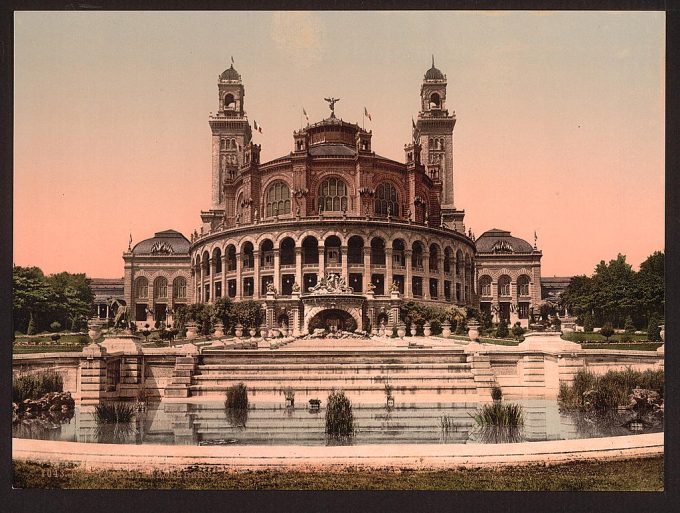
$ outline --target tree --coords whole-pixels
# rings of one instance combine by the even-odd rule
[[[47,282],[43,272],[37,267],[27,267],[13,266],[13,316],[15,330],[28,330],[28,323],[33,320],[33,331],[44,331],[54,319],[50,319],[49,312],[58,307],[57,297]]]
[[[596,318],[598,311],[603,322],[609,322],[616,326],[621,327],[623,323],[623,319],[635,309],[637,301],[637,291],[635,275],[631,265],[627,263],[625,255],[618,254],[617,258],[607,263],[603,260],[596,267],[593,281],[595,290],[594,295]]]
[[[648,340],[652,342],[657,342],[661,341],[660,330],[659,325],[660,323],[658,318],[654,315],[652,315],[649,320],[647,331]]]
[[[604,324],[600,331],[600,334],[606,338],[607,342],[609,342],[609,337],[610,337],[614,334],[614,330],[611,323],[610,324],[609,322]]]
[[[36,333],[36,329],[32,313],[33,312],[29,313],[29,321],[26,333],[28,334],[26,335],[33,335]]]
[[[632,334],[635,332],[636,328],[630,315],[625,319],[624,329],[627,334]]]
[[[656,251],[640,264],[640,270],[637,275],[637,282],[640,302],[639,315],[645,319],[650,319],[653,314],[658,318],[664,318],[665,300],[665,281],[664,252]]]
[[[583,327],[585,332],[589,333],[593,332],[593,317],[591,313],[590,312],[586,312],[584,316]]]
[[[85,321],[92,310],[94,301],[94,294],[90,287],[91,280],[83,273],[74,274],[66,272],[53,274],[48,277],[47,281],[58,298],[61,307],[55,313],[63,326],[69,326],[71,331],[78,331],[86,326]]]
[[[496,331],[496,337],[501,338],[507,338],[509,335],[508,325],[506,320],[505,319],[501,319],[501,320]]]
[[[523,335],[525,331],[523,327],[521,326],[520,322],[516,322],[513,327],[512,329],[512,333],[516,340],[520,340],[518,339]]]

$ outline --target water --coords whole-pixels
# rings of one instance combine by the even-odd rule
[[[288,409],[282,403],[254,403],[247,412],[230,412],[225,410],[223,400],[185,403],[173,402],[150,403],[145,411],[136,413],[134,421],[128,425],[108,426],[97,425],[92,414],[94,407],[77,407],[73,413],[13,424],[13,437],[95,443],[197,445],[325,445],[331,443],[324,434],[325,409],[315,412],[309,411],[306,403]],[[542,399],[510,400],[523,405],[524,427],[515,433],[491,433],[478,428],[471,416],[478,407],[478,403],[406,403],[389,409],[383,404],[354,405],[353,410],[356,434],[350,442],[355,445],[378,444],[461,443],[490,443],[518,441],[537,441],[616,436],[663,431],[662,422],[644,424],[641,431],[628,426],[635,414],[615,411],[602,415],[590,413],[560,411],[556,400]]]

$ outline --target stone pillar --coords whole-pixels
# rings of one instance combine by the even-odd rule
[[[105,317],[107,320],[110,316],[110,307],[108,303],[106,305],[106,317]]]
[[[203,286],[204,272],[204,267],[201,259],[199,266],[199,284],[198,288],[199,298],[200,302],[204,302],[205,299],[204,294]]]
[[[347,284],[349,283],[348,266],[348,246],[341,246],[340,250],[341,252],[341,273],[343,278]]]
[[[266,295],[266,326],[267,330],[272,330],[275,326],[275,305],[276,301],[274,293],[269,293],[269,291]]]
[[[439,253],[438,266],[438,296],[439,300],[445,300],[444,287],[445,276],[444,271],[444,255],[443,251]]]
[[[104,396],[106,389],[106,349],[95,343],[86,346],[83,350],[83,354],[85,358],[80,360],[80,396],[82,405],[89,405],[98,404]]]
[[[302,292],[304,286],[303,282],[302,261],[302,248],[295,246],[295,279],[296,283],[300,286]]]
[[[367,291],[369,289],[367,287],[369,282],[371,282],[371,271],[370,262],[371,250],[370,246],[368,247],[364,247],[363,250],[364,275],[364,284],[363,282],[364,291]]]
[[[261,288],[260,279],[260,250],[253,250],[254,266],[254,271],[253,276],[254,284],[253,299],[260,299],[260,286]]]
[[[296,300],[293,304],[290,309],[290,314],[289,321],[291,325],[292,331],[292,336],[296,337],[302,335],[301,328],[301,305],[299,299],[299,293],[293,291],[292,298]]]
[[[215,299],[215,295],[214,293],[215,289],[214,285],[215,279],[215,272],[216,266],[214,260],[215,259],[211,257],[209,260],[210,274],[210,303],[214,303]]]
[[[235,299],[242,299],[242,279],[241,275],[242,271],[242,264],[241,253],[237,251],[236,256],[236,294]]]
[[[227,286],[227,253],[226,250],[222,256],[222,297],[229,297],[229,289]]]
[[[276,287],[277,293],[281,291],[280,267],[280,249],[274,249],[274,286]]]
[[[325,276],[325,249],[320,240],[320,244],[318,247],[318,272],[321,276]]]
[[[393,279],[393,250],[390,246],[385,248],[386,256],[386,262],[385,289],[385,294],[389,294],[392,285]]]
[[[427,300],[430,299],[429,278],[430,280],[429,259],[430,254],[429,251],[424,251],[423,254],[423,299]]]
[[[413,297],[412,290],[412,250],[406,249],[404,252],[405,272],[404,295],[407,299],[411,299]]]

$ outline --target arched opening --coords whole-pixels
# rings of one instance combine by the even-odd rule
[[[154,282],[153,293],[154,291],[154,299],[167,299],[168,295],[167,293],[168,289],[168,283],[166,277],[158,277]]]
[[[254,248],[253,244],[249,241],[248,241],[243,244],[241,249],[242,257],[242,264],[244,269],[254,269]]]
[[[229,93],[225,95],[224,100],[224,108],[227,110],[235,110],[236,108],[236,104],[234,95],[230,93]]]
[[[262,269],[274,269],[274,246],[272,240],[266,239],[261,243],[260,248],[260,265]]]
[[[430,97],[430,108],[440,108],[441,106],[441,100],[440,95],[436,92],[434,92]]]
[[[135,282],[135,297],[138,299],[148,299],[148,282],[147,278],[143,277],[138,277]]]
[[[349,238],[348,245],[348,265],[357,264],[363,264],[363,257],[364,241],[362,237],[357,235],[355,235]]]
[[[266,217],[289,214],[291,210],[290,190],[287,184],[279,180],[268,187],[265,197],[266,197],[265,212]]]
[[[399,200],[397,191],[394,185],[388,182],[384,182],[379,185],[376,190],[375,201],[375,213],[378,215],[388,215],[388,213],[393,216],[399,216]]]
[[[439,246],[434,243],[430,245],[429,253],[429,268],[430,272],[439,270]]]
[[[210,261],[209,263],[210,257],[208,251],[204,251],[202,258],[202,265],[204,276],[209,276],[210,274]]]
[[[324,243],[325,249],[325,262],[327,266],[341,266],[341,242],[338,236],[332,235],[325,239]]]
[[[498,293],[499,297],[509,297],[511,294],[511,281],[510,277],[506,275],[502,275],[498,280]]]
[[[401,239],[395,239],[392,244],[393,252],[393,264],[395,268],[403,268],[405,265],[405,242]]]
[[[287,237],[283,239],[280,245],[280,265],[295,265],[295,242],[291,237]]]
[[[378,265],[385,265],[385,243],[383,239],[379,237],[374,237],[371,241],[371,266]]]
[[[457,277],[461,276],[462,267],[463,263],[463,255],[461,250],[458,250],[456,253],[455,269],[455,273]]]
[[[234,245],[229,245],[226,250],[227,258],[227,271],[235,271],[237,266],[236,257],[236,249]]]
[[[318,264],[318,243],[317,239],[313,236],[307,236],[303,241],[302,245],[303,259],[303,264]]]
[[[450,273],[451,271],[452,251],[451,247],[446,247],[444,253],[444,258],[443,265],[445,274],[446,273]]]
[[[181,277],[176,277],[173,281],[173,299],[178,300],[187,300],[187,283],[185,278],[180,276]]]
[[[530,283],[530,279],[529,276],[525,275],[520,275],[517,280],[518,296],[530,296],[530,291],[529,287]]]
[[[318,313],[311,318],[308,324],[309,333],[313,333],[315,329],[324,329],[329,332],[347,331],[354,332],[358,327],[357,322],[351,314],[343,310],[337,309],[326,309]]]
[[[327,178],[321,185],[319,189],[319,212],[335,212],[346,211],[348,207],[348,193],[347,186],[344,181],[338,178]]]
[[[422,271],[423,269],[423,244],[419,241],[415,241],[412,245],[412,269]]]
[[[217,273],[221,273],[222,271],[222,256],[221,249],[216,247],[213,251],[213,256],[212,261],[213,259],[214,272]]]
[[[480,295],[485,297],[489,297],[492,295],[491,288],[492,280],[490,276],[486,275],[480,277],[479,282]]]

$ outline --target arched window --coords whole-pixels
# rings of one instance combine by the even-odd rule
[[[529,296],[530,292],[529,291],[530,278],[525,275],[521,275],[517,281],[518,291],[518,295],[523,296]]]
[[[167,298],[167,287],[168,283],[166,278],[162,277],[158,277],[154,282],[154,297],[157,299],[163,299]]]
[[[379,185],[376,191],[375,208],[375,213],[379,215],[388,215],[388,208],[391,215],[395,216],[399,216],[399,200],[396,188],[390,182],[386,182]]]
[[[235,99],[233,95],[229,93],[229,94],[225,95],[224,100],[224,108],[227,109],[235,109]]]
[[[440,97],[438,93],[435,92],[431,95],[430,100],[430,108],[439,108],[440,106],[440,101],[441,103]]]
[[[173,280],[173,299],[186,299],[187,295],[187,283],[185,277],[178,277]]]
[[[267,218],[277,215],[289,214],[291,210],[290,190],[287,184],[283,182],[276,182],[267,189],[265,210]]]
[[[136,280],[135,293],[136,297],[140,299],[148,298],[148,280],[144,277],[140,277]]]
[[[510,296],[511,292],[510,287],[511,281],[510,276],[504,275],[499,278],[498,283],[498,292],[499,296]]]
[[[481,296],[491,296],[491,286],[492,280],[490,276],[486,275],[481,277],[479,281],[480,291]]]
[[[343,180],[336,178],[329,178],[322,183],[319,192],[319,211],[332,211],[337,212],[342,211],[346,211],[348,207],[348,199],[347,186]]]

